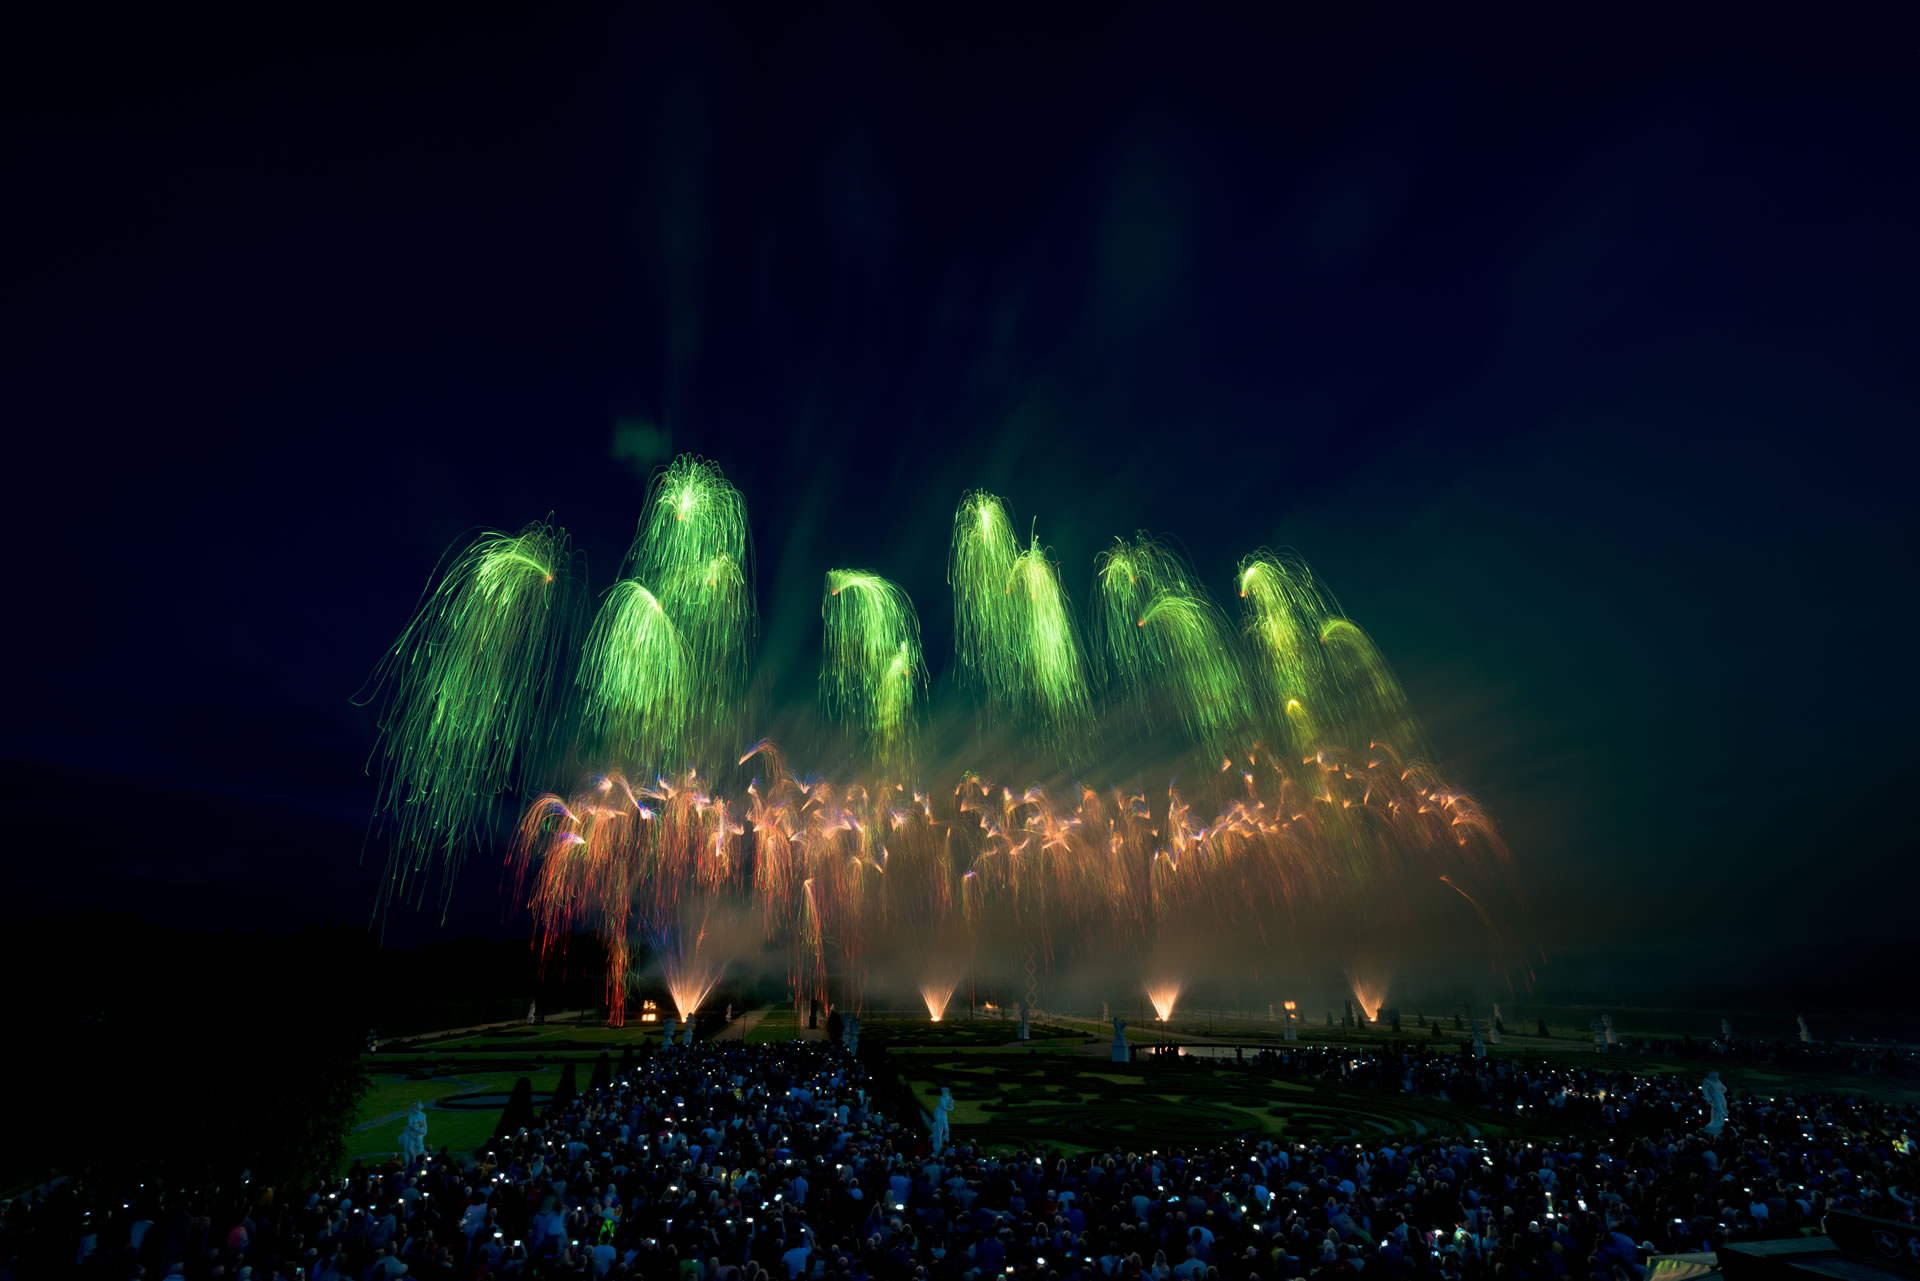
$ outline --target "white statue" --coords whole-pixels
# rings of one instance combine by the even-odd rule
[[[1590,1029],[1594,1049],[1598,1052],[1605,1052],[1607,1044],[1607,1033],[1606,1028],[1601,1019],[1596,1017],[1590,1021]]]
[[[1130,1048],[1123,1033],[1127,1024],[1116,1016],[1110,1020],[1114,1030],[1114,1037],[1110,1051],[1111,1062],[1119,1063],[1130,1062]]]
[[[1497,1045],[1502,1044],[1502,1022],[1500,1016],[1499,1007],[1496,1003],[1493,1008],[1494,1012],[1489,1027],[1489,1032],[1492,1044]]]
[[[1804,1015],[1799,1015],[1797,1018],[1800,1042],[1807,1044],[1812,1043],[1811,1033]]]
[[[422,1102],[417,1100],[400,1134],[400,1151],[404,1162],[410,1167],[425,1156],[428,1125]]]
[[[682,1036],[683,1036],[682,1044],[689,1047],[693,1044],[694,1030],[694,1023],[693,1019],[689,1018],[686,1023]]]
[[[1476,1058],[1485,1059],[1489,1054],[1476,1018],[1470,1020],[1472,1034],[1473,1052]]]
[[[1710,1119],[1703,1129],[1710,1135],[1719,1135],[1728,1119],[1726,1099],[1726,1088],[1721,1081],[1717,1070],[1710,1070],[1701,1088],[1702,1095],[1707,1100],[1710,1110]]]
[[[537,1001],[530,1001],[529,1007],[526,1018],[526,1024],[533,1025],[536,1021]]]
[[[1108,1003],[1103,1001],[1100,1006],[1100,1021],[1109,1021],[1111,1016]]]
[[[1031,1008],[1027,1001],[1023,998],[1019,1005],[1019,1022],[1017,1032],[1017,1039],[1025,1041],[1030,1039],[1029,1017]]]
[[[933,1155],[938,1156],[948,1141],[950,1129],[949,1115],[955,1106],[948,1087],[942,1087],[939,1098],[934,1105],[932,1118],[930,1139]]]
[[[674,1043],[677,1024],[677,1016],[669,1014],[664,1022],[665,1032],[663,1043],[663,1047],[671,1047]]]
[[[1605,1040],[1605,1044],[1609,1047],[1615,1046],[1617,1042],[1613,1019],[1610,1012],[1602,1014],[1601,1018]]]
[[[1275,1007],[1273,1003],[1269,1003],[1267,1009],[1268,1022],[1272,1023],[1276,1021]]]

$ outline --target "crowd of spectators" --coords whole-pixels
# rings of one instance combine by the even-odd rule
[[[1304,1078],[1391,1090],[1453,1102],[1533,1120],[1548,1114],[1556,1128],[1598,1126],[1613,1135],[1680,1125],[1701,1108],[1698,1075],[1648,1070],[1631,1048],[1583,1059],[1527,1059],[1482,1057],[1466,1050],[1431,1048],[1416,1039],[1386,1053],[1306,1043],[1262,1050],[1252,1058],[1256,1066]],[[1798,1101],[1790,1096],[1777,1099],[1746,1099],[1742,1106],[1773,1130],[1794,1129],[1794,1119],[1808,1115],[1807,1107],[1848,1107],[1840,1100]],[[1905,1057],[1874,1061],[1891,1064],[1906,1075],[1919,1076]],[[1755,1061],[1750,1057],[1716,1059],[1711,1062]],[[1830,1071],[1832,1060],[1820,1060]]]
[[[1710,1249],[1728,1240],[1813,1231],[1833,1206],[1913,1221],[1915,1110],[1836,1095],[1733,1099],[1725,1133],[1705,1135],[1695,1081],[1640,1073],[1616,1058],[1585,1067],[1472,1058],[1405,1046],[1370,1051],[1302,1043],[1212,1067],[1445,1099],[1509,1126],[1520,1112],[1553,1114],[1528,1132],[1582,1135],[1553,1141],[1432,1133],[1396,1141],[1295,1144],[1258,1136],[1186,1149],[994,1155],[959,1141],[933,1154],[923,1117],[881,1103],[899,1099],[897,1084],[836,1045],[795,1043],[706,1042],[659,1052],[471,1158],[441,1152],[411,1169],[354,1167],[341,1181],[297,1191],[248,1187],[107,1189],[76,1178],[13,1200],[0,1215],[0,1279],[59,1276],[328,1281],[390,1281],[391,1277],[642,1277],[676,1281],[915,1281],[919,1278],[1134,1278],[1491,1281],[1636,1281],[1650,1253]]]

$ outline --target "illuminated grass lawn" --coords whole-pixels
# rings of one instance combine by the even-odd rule
[[[348,1137],[347,1154],[350,1159],[395,1151],[408,1112],[416,1100],[428,1103],[428,1144],[434,1153],[444,1146],[454,1153],[469,1151],[490,1139],[498,1122],[502,1108],[444,1110],[434,1105],[466,1095],[508,1095],[521,1075],[529,1077],[538,1098],[556,1088],[562,1068],[558,1061],[544,1065],[522,1064],[506,1071],[461,1071],[457,1074],[426,1080],[409,1080],[405,1074],[373,1073],[373,1087],[363,1099],[357,1113],[357,1127]],[[592,1060],[576,1064],[577,1079],[583,1087],[591,1074]]]
[[[1180,1066],[1158,1063],[1115,1064],[1084,1055],[918,1051],[898,1055],[898,1067],[924,1105],[930,1107],[944,1085],[956,1100],[950,1123],[955,1141],[1026,1150],[1049,1146],[1065,1150],[1152,1149],[1225,1141],[1247,1134],[1290,1141],[1367,1141],[1414,1136],[1504,1134],[1507,1129],[1456,1107],[1434,1101],[1287,1081],[1236,1066]]]

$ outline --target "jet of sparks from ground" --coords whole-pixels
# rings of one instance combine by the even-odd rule
[[[1388,986],[1387,981],[1358,978],[1352,971],[1347,971],[1347,980],[1364,1019],[1369,1022],[1377,1022],[1387,996]]]
[[[926,1005],[931,1021],[936,1023],[941,1022],[946,1008],[957,985],[957,980],[951,981],[931,981],[923,984],[920,988],[920,993]]]

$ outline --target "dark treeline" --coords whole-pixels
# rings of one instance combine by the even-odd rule
[[[413,949],[383,949],[374,933],[349,927],[313,927],[291,933],[206,934],[168,931],[125,918],[76,917],[11,925],[0,945],[14,995],[6,1072],[14,1118],[0,1153],[0,1187],[18,1188],[61,1173],[230,1181],[310,1180],[338,1169],[364,1081],[360,1057],[369,1033],[397,1035],[525,1015],[529,1000],[552,1010],[598,1003],[605,964],[592,939],[578,940],[545,977],[526,943],[462,940]]]

